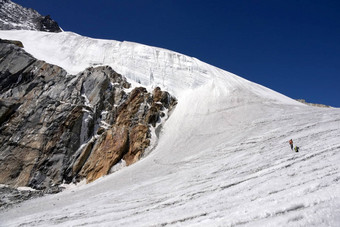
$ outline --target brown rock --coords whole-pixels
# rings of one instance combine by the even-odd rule
[[[90,142],[84,147],[80,155],[73,165],[72,168],[72,175],[76,175],[81,169],[87,160],[89,156],[90,155],[94,144],[92,143],[94,142]]]
[[[150,145],[150,135],[149,128],[147,125],[143,124],[138,124],[131,129],[129,136],[129,149],[128,153],[122,158],[126,161],[127,166],[132,164],[139,160],[141,156],[144,152],[146,148]]]
[[[6,162],[0,165],[0,182],[5,182],[16,187],[27,184],[29,180],[31,171],[34,166],[36,157],[38,156],[39,152],[38,150],[27,147],[20,147],[12,147],[8,147],[8,150],[4,151],[6,154]]]
[[[103,134],[94,146],[93,150],[91,154],[83,168],[80,173],[81,176],[86,177],[87,182],[91,182],[105,175],[110,171],[111,167],[119,161],[128,150],[128,128],[124,126],[114,126]]]
[[[120,125],[131,126],[139,122],[143,116],[144,112],[142,109],[139,115],[137,113],[140,109],[142,103],[146,101],[147,91],[145,88],[141,87],[136,87],[138,88],[133,89],[130,94],[128,100],[121,105],[118,110],[118,112],[116,120],[116,124]]]
[[[153,105],[149,110],[145,118],[145,122],[148,124],[150,124],[154,127],[155,127],[157,122],[158,122],[160,118],[159,109],[156,105]]]
[[[160,102],[162,98],[162,93],[163,93],[160,88],[161,87],[156,87],[153,91],[153,101],[156,102]]]

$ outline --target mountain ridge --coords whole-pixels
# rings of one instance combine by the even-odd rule
[[[26,8],[19,5],[9,0],[0,0],[0,30],[33,30],[51,32],[60,32],[63,30],[59,26],[57,22],[51,19],[50,15],[44,16],[40,15],[36,10],[30,8]]]
[[[196,88],[213,79],[221,80],[225,84],[227,89],[247,89],[252,90],[255,94],[261,96],[267,92],[272,92],[272,99],[277,101],[300,105],[300,103],[270,89],[249,81],[236,75],[205,63],[195,58],[191,57],[162,48],[153,47],[132,42],[123,42],[83,37],[77,34],[68,32],[56,33],[48,33],[32,31],[0,31],[0,35],[5,38],[19,40],[23,42],[26,51],[38,59],[41,59],[52,64],[58,65],[73,75],[88,67],[99,65],[109,65],[121,74],[126,76],[129,80],[137,82],[145,86],[159,86],[163,89],[168,91],[178,97],[183,90]]]

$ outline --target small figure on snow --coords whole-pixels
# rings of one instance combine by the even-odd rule
[[[294,152],[299,152],[299,147],[297,146],[295,146],[294,150],[296,151]]]
[[[293,140],[291,139],[290,138],[289,143],[291,147],[291,150],[293,150]]]

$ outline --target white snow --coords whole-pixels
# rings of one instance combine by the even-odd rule
[[[24,49],[38,59],[45,60],[46,62],[60,66],[65,69],[71,74],[76,74],[91,66],[102,65],[109,65],[116,71],[133,81],[138,82],[147,87],[156,85],[167,90],[178,98],[183,91],[201,86],[214,79],[219,79],[224,81],[226,89],[247,89],[259,96],[265,96],[270,99],[283,101],[288,103],[293,101],[286,97],[265,87],[250,82],[233,74],[202,62],[195,58],[161,48],[157,48],[130,42],[123,42],[108,40],[93,39],[70,32],[53,33],[33,31],[12,31],[0,31],[0,37],[4,39],[19,40],[23,43]]]
[[[16,189],[20,191],[35,191],[37,190],[30,187],[17,187]],[[0,188],[4,188],[11,187],[11,186],[3,184],[0,184]]]
[[[52,34],[37,32],[16,32],[0,31],[0,38],[16,39],[23,41],[26,50],[38,58],[65,67],[71,74],[80,71],[93,62],[110,65],[120,73],[149,86],[163,86],[178,97],[178,105],[164,126],[156,148],[145,158],[133,165],[122,169],[92,183],[59,193],[28,201],[0,213],[0,226],[84,226],[233,226],[237,225],[250,226],[340,226],[340,109],[310,107],[299,103],[273,91],[190,57],[166,50],[132,43],[90,39],[71,33]],[[290,138],[301,148],[299,153],[291,151],[288,142]]]

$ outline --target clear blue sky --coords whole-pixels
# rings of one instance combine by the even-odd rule
[[[38,0],[31,1],[23,0],[12,0],[26,7],[33,8],[43,15],[49,14],[64,30],[95,38],[132,41],[144,44],[165,48],[198,58],[203,61],[275,90],[292,98],[302,98],[309,102],[326,104],[340,108],[340,0],[201,0],[100,0],[96,1],[82,0],[60,0],[56,1]]]

